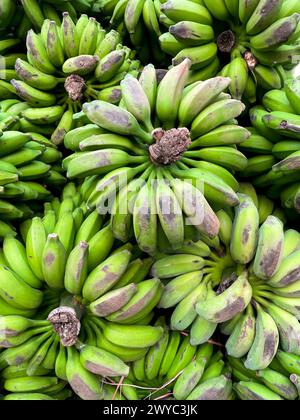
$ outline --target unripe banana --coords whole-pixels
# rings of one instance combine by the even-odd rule
[[[182,96],[183,90],[187,81],[188,73],[191,64],[190,60],[186,59],[180,64],[169,71],[159,85],[157,93],[156,112],[158,119],[168,127],[173,126],[177,118],[180,104]]]
[[[256,325],[255,338],[251,347],[248,353],[245,363],[245,367],[251,370],[260,370],[264,369],[269,366],[276,354],[279,342],[279,335],[277,327],[272,317],[266,312],[256,303],[257,312]]]
[[[50,288],[57,289],[64,289],[64,278],[66,259],[66,251],[57,234],[49,234],[47,240],[47,241],[43,250],[42,259],[42,270],[44,279],[47,284]]]
[[[127,376],[129,372],[129,368],[122,360],[110,353],[102,349],[96,347],[85,345],[81,345],[83,346],[79,346],[80,356],[80,361],[83,366],[89,371],[97,375],[100,375],[104,377],[117,376]]]
[[[255,335],[255,319],[252,307],[253,306],[249,305],[246,311],[241,318],[237,323],[234,329],[226,343],[226,350],[229,355],[236,358],[240,358],[246,355],[250,349],[253,343]]]
[[[240,312],[242,312],[249,304],[252,298],[252,288],[247,278],[248,277],[246,271],[238,277],[238,278],[232,285],[221,294],[203,301],[198,302],[196,305],[196,310],[199,315],[211,322],[219,323],[228,321]]]
[[[254,261],[253,270],[256,276],[263,279],[268,279],[274,276],[281,265],[283,253],[284,239],[284,235],[282,222],[270,215],[259,230],[259,235],[257,249]]]
[[[66,262],[64,274],[64,286],[67,291],[71,294],[76,295],[80,295],[82,290],[83,285],[86,279],[88,272],[88,254],[89,248],[87,242],[80,242],[71,252]]]
[[[125,271],[127,267],[131,257],[131,251],[125,250],[112,255],[108,258],[101,264],[92,271],[87,278],[83,286],[82,293],[84,299],[90,302],[94,301],[113,287],[114,284],[118,281],[120,277]]]
[[[43,280],[42,263],[42,256],[43,252],[46,242],[46,232],[42,220],[36,217],[33,219],[27,235],[26,242],[26,252],[29,264],[33,272],[38,279]]]
[[[246,264],[251,261],[255,254],[258,236],[259,218],[258,211],[253,201],[250,197],[244,195],[240,195],[241,204],[236,208],[236,214],[233,225],[232,237],[230,247],[231,255],[235,261],[241,264]]]

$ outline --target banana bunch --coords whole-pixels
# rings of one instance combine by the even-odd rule
[[[15,32],[18,38],[21,36],[19,36],[23,31],[24,23],[23,18],[24,20],[24,12],[22,6],[15,0],[1,0],[0,27],[0,33],[5,36],[11,32]],[[28,25],[26,25],[28,30]]]
[[[51,195],[48,187],[58,187],[66,182],[61,166],[62,153],[57,148],[47,137],[37,133],[31,132],[24,133],[17,118],[14,111],[25,107],[25,104],[15,99],[8,99],[0,102],[1,113],[0,111],[0,126],[2,129],[0,139],[0,231],[0,237],[13,233],[12,228],[6,223],[16,220],[26,219],[33,216],[34,211],[38,210],[39,203],[48,200]]]
[[[162,12],[161,7],[165,0],[111,0],[102,2],[102,6],[99,10],[102,16],[106,16],[109,20],[110,25],[124,35],[135,48],[141,61],[145,63],[154,62],[161,65],[168,62],[166,55],[161,49],[158,40],[159,38],[169,25],[169,20],[166,15]]]
[[[269,200],[257,195],[254,189],[248,184],[241,184],[241,191],[249,194],[239,193],[240,204],[236,207],[235,212],[222,210],[217,213],[220,224],[220,232],[218,237],[211,240],[204,236],[190,237],[190,241],[180,250],[168,255],[170,246],[167,241],[161,241],[161,250],[151,270],[152,275],[161,279],[166,284],[158,307],[173,310],[169,321],[173,330],[184,331],[189,330],[190,341],[191,345],[202,345],[212,338],[219,326],[223,335],[227,336],[225,347],[228,354],[237,359],[245,358],[245,367],[251,370],[262,370],[269,366],[277,352],[278,346],[283,350],[300,355],[300,329],[298,308],[299,256],[300,234],[294,230],[284,230],[282,221],[278,218]]]
[[[48,19],[55,22],[60,26],[60,16],[61,12],[67,12],[76,23],[77,21],[77,15],[91,11],[91,0],[51,0],[47,1],[41,0],[21,0],[19,9],[21,10],[22,19],[19,27],[26,26],[27,30],[32,29],[39,31],[43,27],[44,20]]]
[[[144,357],[132,363],[130,367],[130,371],[128,376],[121,386],[121,392],[126,398],[135,400],[140,399],[159,399],[163,397],[166,399],[172,397],[177,400],[226,400],[231,399],[232,391],[232,385],[230,373],[225,365],[222,352],[215,349],[213,344],[207,342],[200,346],[192,346],[189,342],[189,335],[183,336],[177,331],[170,331],[166,324],[164,317],[159,317],[154,325],[163,325],[164,331],[163,336],[155,346],[150,348]]]
[[[256,106],[250,112],[250,117],[256,132],[254,147],[258,138],[260,139],[258,147],[256,151],[259,155],[249,158],[249,165],[243,175],[253,178],[252,181],[255,186],[259,188],[268,189],[267,193],[270,198],[280,200],[283,208],[287,208],[287,214],[296,220],[300,211],[300,183],[299,170],[300,166],[299,161],[300,153],[300,83],[300,79],[288,79],[283,90],[273,90],[265,94],[263,98],[263,106]],[[250,144],[251,138],[239,146],[241,151],[251,151],[248,147]],[[246,149],[243,148],[245,143]]]
[[[255,205],[251,198],[244,196],[242,203],[236,210],[236,214],[233,221],[231,239],[229,247],[231,256],[238,265],[237,272],[242,271],[242,276],[246,274],[252,289],[252,295],[251,302],[241,311],[236,311],[234,316],[222,323],[221,328],[222,333],[228,336],[225,347],[228,355],[237,359],[245,357],[243,361],[245,368],[252,371],[265,369],[270,366],[279,348],[284,351],[290,352],[296,355],[300,355],[300,333],[299,314],[297,310],[297,283],[299,279],[299,233],[294,230],[283,230],[283,223],[276,217],[270,215],[259,228],[259,215]],[[216,308],[212,299],[196,305],[196,311],[206,319],[213,320],[210,314],[210,302],[214,312]],[[225,291],[216,297],[214,301],[220,300]],[[227,305],[225,313],[229,311],[230,305]],[[294,290],[294,294],[288,290]],[[238,307],[237,303],[233,307]]]
[[[167,32],[161,35],[159,39],[162,50],[173,57],[173,65],[177,65],[188,57],[192,62],[192,72],[189,83],[214,77],[219,71],[222,76],[231,78],[229,89],[231,95],[236,99],[243,99],[251,103],[256,102],[257,87],[267,90],[282,88],[285,78],[285,69],[289,69],[296,64],[292,59],[300,53],[299,38],[300,34],[299,27],[300,9],[298,0],[255,0],[250,2],[246,0],[204,0],[200,2],[189,0],[170,0],[161,2],[160,8],[166,22],[169,27]],[[145,2],[132,0],[133,4]]]
[[[27,61],[19,57],[15,63],[15,72],[17,77],[12,77],[10,81],[13,91],[30,106],[20,113],[26,124],[39,125],[52,128],[51,139],[54,144],[59,144],[63,141],[65,134],[74,127],[73,114],[81,110],[82,101],[96,99],[118,103],[121,97],[120,82],[128,72],[137,75],[140,63],[134,59],[134,53],[128,48],[120,44],[120,35],[115,31],[106,32],[94,18],[90,18],[86,15],[82,15],[75,24],[68,12],[64,12],[62,21],[58,24],[55,20],[45,19],[38,34],[31,29],[28,31],[26,39],[27,53]]]
[[[0,309],[0,315],[14,314],[15,308],[19,308],[19,314],[27,315],[25,310],[39,309],[39,316],[46,316],[59,305],[62,294],[67,293],[80,299],[81,304],[92,314],[120,324],[132,324],[152,315],[152,311],[161,298],[163,287],[159,279],[155,278],[145,280],[153,263],[152,258],[143,258],[141,252],[128,243],[121,247],[115,241],[109,225],[104,223],[104,219],[97,211],[89,212],[74,184],[69,184],[64,188],[61,201],[56,198],[45,204],[44,216],[32,218],[23,222],[20,227],[23,242],[9,234],[4,238],[2,254],[2,293],[3,305]],[[45,289],[45,298],[39,289]]]
[[[213,210],[226,206],[235,206],[240,202],[236,192],[240,186],[234,176],[234,172],[246,169],[247,159],[235,146],[247,139],[251,133],[237,124],[236,119],[244,109],[244,105],[223,92],[230,82],[229,78],[218,77],[185,88],[191,62],[186,60],[170,70],[158,85],[155,67],[150,64],[144,68],[139,80],[128,74],[121,83],[122,100],[119,106],[102,101],[95,101],[84,104],[83,111],[91,124],[70,131],[65,138],[65,147],[75,151],[62,162],[70,179],[83,179],[82,194],[89,208],[97,209],[100,214],[111,214],[111,227],[115,237],[125,243],[134,235],[141,250],[151,255],[156,254],[159,228],[163,231],[175,250],[183,246],[185,234],[185,225],[195,226],[199,232],[211,238],[218,236],[219,222]]]
[[[18,58],[26,59],[26,54],[24,54],[24,50],[20,38],[20,34],[16,34],[16,32],[9,33],[7,29],[3,30],[3,34],[1,28],[1,16],[0,17],[0,96],[1,100],[6,99],[16,99],[17,97],[16,91],[10,83],[11,80],[17,78],[17,75],[15,69],[15,63]],[[5,5],[1,5],[1,15],[6,13],[2,8]]]
[[[233,387],[238,399],[245,400],[299,400],[299,368],[297,364],[300,360],[298,356],[279,350],[276,356],[268,368],[254,372],[246,368],[241,360],[228,356],[227,361],[231,369],[234,380]]]
[[[148,350],[152,346],[161,339],[163,332],[162,327],[142,325],[129,325],[123,326],[113,323],[106,323],[85,314],[81,320],[82,326],[78,318],[80,313],[75,311],[76,304],[74,299],[64,299],[64,305],[69,301],[69,306],[60,307],[64,310],[50,313],[47,320],[34,320],[20,316],[4,316],[0,318],[1,328],[1,347],[6,348],[0,355],[0,363],[1,377],[4,381],[3,389],[17,394],[7,397],[18,399],[18,394],[26,392],[46,394],[54,399],[64,399],[69,397],[70,391],[64,387],[68,384],[79,397],[84,400],[96,400],[105,399],[105,378],[127,376],[129,372],[129,366],[117,354],[123,352],[124,358],[131,361],[142,357]],[[73,341],[66,342],[66,337],[73,333]],[[32,396],[38,399],[44,399],[40,396]],[[106,350],[107,346],[112,349]]]

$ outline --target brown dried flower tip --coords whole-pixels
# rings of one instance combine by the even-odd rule
[[[62,306],[55,309],[48,314],[48,319],[52,324],[55,332],[59,335],[62,346],[68,347],[72,346],[76,343],[78,335],[79,335],[81,326],[80,322],[77,318],[76,313],[74,309],[69,307]]]
[[[258,63],[257,59],[254,56],[250,51],[246,51],[244,55],[244,58],[246,62],[249,69],[250,70],[254,70]]]
[[[187,149],[191,143],[190,133],[188,129],[186,128],[170,129],[172,130],[165,131],[160,128],[152,132],[153,137],[157,142],[149,147],[149,151],[151,160],[154,164],[163,165],[169,165],[179,160]]]
[[[77,75],[73,74],[66,78],[64,86],[66,91],[67,92],[70,99],[75,102],[80,101],[83,97],[83,93],[85,89],[86,85],[85,84],[85,80],[81,77]]]

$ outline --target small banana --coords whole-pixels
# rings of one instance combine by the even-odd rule
[[[251,348],[248,353],[245,363],[245,367],[252,370],[261,370],[266,368],[269,366],[276,354],[279,342],[279,333],[276,324],[272,317],[266,312],[256,303],[257,315],[256,320],[255,337]]]
[[[208,321],[218,323],[227,321],[231,319],[246,308],[250,302],[252,297],[252,288],[247,278],[247,273],[245,272],[238,277],[238,278],[232,285],[221,294],[206,300],[201,301],[196,304],[196,310],[199,315]]]

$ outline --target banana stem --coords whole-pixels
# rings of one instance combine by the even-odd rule
[[[263,298],[259,296],[255,296],[254,301],[258,302],[260,304],[265,307],[267,307],[268,306],[268,302]]]
[[[142,155],[144,156],[133,156],[129,155],[129,159],[130,163],[141,163],[148,162],[148,156]]]
[[[61,297],[60,306],[56,308],[50,312],[47,319],[52,325],[54,330],[60,338],[60,341],[63,346],[68,347],[72,346],[76,343],[81,327],[80,319],[81,319],[84,313],[85,309],[81,302],[78,301],[75,296],[67,295],[67,294]]]

